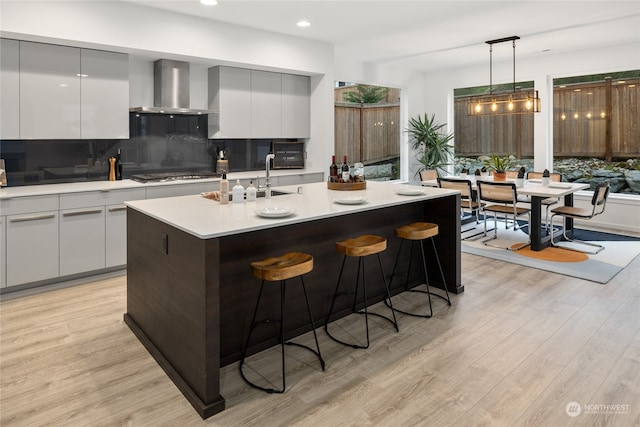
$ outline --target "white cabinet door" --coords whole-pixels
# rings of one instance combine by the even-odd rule
[[[251,70],[228,67],[211,67],[209,71],[209,109],[220,113],[209,116],[209,138],[251,138]]]
[[[60,212],[60,275],[63,276],[105,268],[105,206],[98,206],[85,208],[62,210]]]
[[[0,139],[10,140],[20,138],[20,127],[19,112],[20,101],[19,82],[19,41],[7,39],[0,39]]]
[[[129,139],[129,107],[128,56],[125,54],[86,49],[80,49],[81,61],[80,65],[81,83],[81,138],[86,139],[96,138],[107,139]]]
[[[69,47],[20,41],[20,139],[77,139],[81,138],[80,107],[80,49]]]
[[[306,76],[283,74],[282,79],[282,137],[287,138],[310,138],[310,79]]]
[[[106,207],[106,268],[120,266],[126,264],[127,229],[126,228],[126,205],[112,205]]]
[[[0,216],[0,288],[6,287],[6,237],[5,239],[6,231],[6,216]]]
[[[282,74],[278,73],[251,70],[251,138],[275,138],[282,137]]]
[[[12,215],[7,216],[6,233],[6,244],[7,248],[6,259],[7,270],[6,274],[7,286],[11,286],[59,277],[59,264],[58,231],[59,223],[58,211],[46,211],[36,213]]]

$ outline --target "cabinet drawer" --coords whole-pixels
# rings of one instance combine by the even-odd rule
[[[0,210],[3,215],[17,215],[21,214],[39,212],[55,210],[59,210],[59,198],[57,194],[55,195],[48,195],[34,196],[20,197],[0,199]]]
[[[102,206],[123,203],[126,201],[145,199],[145,189],[123,189],[121,190],[93,191],[88,192],[68,193],[60,195],[60,209],[73,209],[94,206]]]

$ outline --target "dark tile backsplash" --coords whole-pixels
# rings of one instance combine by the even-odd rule
[[[272,139],[243,139],[207,140],[207,117],[196,115],[178,115],[142,114],[130,113],[130,140],[0,140],[0,158],[5,160],[8,186],[14,186],[104,180],[108,179],[108,159],[115,156],[120,148],[123,165],[123,176],[126,180],[133,174],[163,172],[182,172],[215,171],[218,153],[222,150],[229,161],[229,171],[247,171],[264,169],[266,156],[271,150]]]

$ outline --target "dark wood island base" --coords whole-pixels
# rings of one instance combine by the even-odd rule
[[[324,320],[328,312],[342,257],[335,250],[335,242],[362,234],[376,234],[387,238],[388,246],[381,259],[389,275],[400,243],[394,231],[397,226],[416,221],[437,222],[440,231],[436,241],[449,292],[462,293],[460,262],[460,198],[458,193],[431,199],[280,225],[262,229],[203,239],[130,207],[127,213],[128,266],[127,271],[127,310],[124,321],[197,411],[203,419],[224,410],[226,400],[220,395],[219,368],[240,360],[243,342],[248,331],[259,283],[251,273],[250,262],[290,251],[303,251],[314,256],[314,270],[304,277],[316,320]],[[285,334],[286,340],[311,330],[305,310],[297,310],[288,315]],[[277,339],[267,331],[256,331],[249,355],[277,344]],[[414,287],[423,283],[419,251],[415,251],[410,280]],[[293,290],[287,295],[289,307],[305,307],[303,293]],[[275,312],[279,309],[279,295],[274,288],[262,297]],[[345,301],[334,310],[336,319],[351,314],[351,304]],[[369,263],[366,270],[369,277],[380,277],[377,263]],[[402,292],[399,283],[404,283],[404,277],[394,279],[394,293]],[[355,265],[345,267],[345,277],[355,277]],[[381,301],[383,297],[381,293],[368,295],[371,304]],[[398,271],[407,271],[409,252],[398,267]],[[437,271],[437,265],[428,252],[429,271]],[[436,281],[440,274],[433,274],[434,286],[443,286]]]

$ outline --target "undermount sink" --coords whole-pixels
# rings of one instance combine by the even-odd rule
[[[277,196],[291,194],[291,193],[272,189],[271,192],[272,197]],[[256,193],[256,197],[259,198],[264,198],[265,196],[265,191],[261,190]],[[229,197],[229,201],[232,201],[232,195],[230,192]],[[246,200],[246,196],[245,194],[245,198]]]
[[[271,191],[271,195],[274,196],[276,196],[290,194],[290,193],[272,189]],[[258,191],[256,195],[256,197],[260,198],[261,197],[265,197],[265,191]]]

